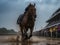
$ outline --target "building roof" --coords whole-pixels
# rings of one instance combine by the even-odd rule
[[[48,28],[59,25],[60,23],[56,23],[56,24],[51,25],[44,28],[44,29]]]
[[[46,22],[48,22],[53,18],[60,13],[60,8],[54,13],[53,14]]]

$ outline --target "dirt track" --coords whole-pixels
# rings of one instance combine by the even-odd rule
[[[48,44],[53,45],[60,45],[60,37],[59,39],[55,38],[57,39],[52,38],[51,40],[51,38],[39,37],[34,36],[30,39],[29,40],[29,41],[35,43],[33,44],[37,43],[35,44],[41,44],[42,42],[42,45]],[[3,36],[0,36],[0,44],[2,41],[2,43],[6,42],[6,43],[10,41],[11,42],[17,41],[16,40],[16,35],[7,35]],[[21,41],[21,35],[19,40]]]

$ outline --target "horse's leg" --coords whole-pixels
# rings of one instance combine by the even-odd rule
[[[21,33],[21,39],[23,42],[24,38],[24,29],[21,25],[20,29]]]
[[[28,37],[27,33],[28,29],[27,27],[26,29],[26,37]]]
[[[21,34],[23,37],[23,27],[20,27]]]
[[[32,36],[33,28],[30,28],[30,33],[29,40]]]
[[[24,32],[25,38],[26,40],[28,38],[27,34],[28,28],[25,28]]]

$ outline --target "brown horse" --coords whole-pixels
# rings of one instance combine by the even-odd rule
[[[35,22],[36,16],[36,11],[35,4],[33,5],[34,4],[29,4],[27,8],[25,9],[25,13],[22,15],[24,15],[22,20],[19,25],[20,27],[21,32],[22,36],[22,37],[26,37],[23,39],[30,38],[32,35],[32,34]],[[28,37],[27,33],[28,29],[30,29],[30,33],[29,37]]]

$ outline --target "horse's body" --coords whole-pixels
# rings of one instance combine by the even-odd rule
[[[28,8],[26,11],[26,13],[24,13],[24,16],[22,20],[19,25],[20,27],[20,29],[23,37],[24,35],[26,39],[27,38],[30,38],[32,35],[33,30],[35,21],[36,15],[36,10],[35,5],[30,4],[27,8]],[[30,29],[30,36],[28,37],[27,34],[28,29]]]

